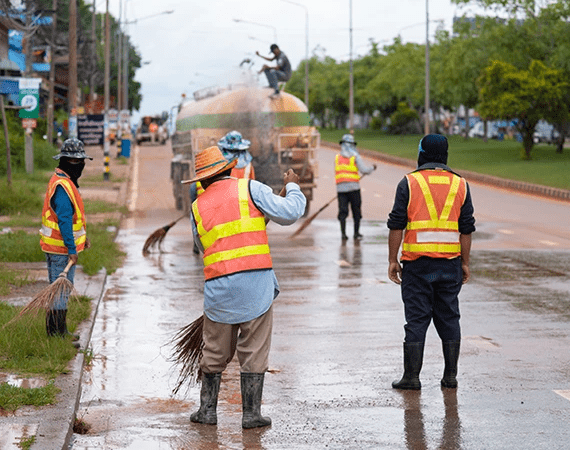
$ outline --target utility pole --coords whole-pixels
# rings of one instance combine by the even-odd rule
[[[77,13],[76,0],[70,0],[69,7],[69,89],[68,93],[69,111],[69,137],[73,138],[77,138]]]
[[[352,0],[350,0],[349,5],[350,10],[349,17],[350,25],[349,23],[350,45],[350,50],[349,73],[349,132],[354,135],[354,92],[353,83],[354,85],[353,76],[353,63],[352,52],[353,48],[352,23]]]
[[[425,112],[424,133],[425,135],[430,134],[430,119],[429,115],[430,109],[430,56],[429,33],[429,17],[428,0],[426,0],[426,38],[425,61]]]
[[[48,141],[51,145],[53,142],[53,133],[54,131],[53,126],[54,118],[55,76],[55,51],[56,45],[55,45],[57,26],[57,0],[53,0],[52,7],[53,11],[50,56],[49,90],[49,94],[47,110],[47,135]]]
[[[33,154],[33,144],[32,129],[27,127],[24,131],[25,157],[25,169],[27,174],[32,174],[34,165]],[[24,34],[25,38],[25,56],[26,60],[25,73],[25,77],[27,78],[31,77],[31,72],[32,60],[31,62],[32,51],[31,40],[33,35],[33,31],[28,31],[28,35]],[[29,2],[26,2],[26,28],[29,29],[31,25],[30,19],[31,11],[35,10],[29,7]]]
[[[110,72],[110,30],[109,7],[109,0],[106,0],[105,31],[105,64],[104,87],[104,172],[103,176],[104,180],[109,180],[110,176],[109,161],[109,102],[110,88],[109,84]]]
[[[95,77],[97,66],[96,40],[96,1],[94,0],[92,6],[93,7],[92,16],[91,44],[93,61],[92,62],[93,66],[91,75],[90,80],[90,99],[92,106],[96,95],[95,92]]]

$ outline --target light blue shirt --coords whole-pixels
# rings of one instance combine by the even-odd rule
[[[204,290],[204,311],[208,318],[215,322],[230,324],[243,323],[254,319],[264,314],[271,306],[274,299],[279,293],[279,285],[273,269],[263,269],[235,273],[205,281]],[[253,202],[264,215],[272,221],[281,225],[291,225],[303,215],[306,205],[306,198],[296,183],[288,183],[286,187],[286,197],[275,195],[270,187],[255,180],[250,180],[250,192]],[[203,248],[198,235],[194,219],[191,214],[192,231],[194,239],[199,249],[203,252]]]

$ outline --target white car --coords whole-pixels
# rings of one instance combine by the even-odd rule
[[[473,128],[470,129],[468,133],[468,137],[473,138],[477,137],[478,138],[484,138],[484,122],[480,121],[475,124]],[[499,135],[497,127],[493,123],[488,123],[487,130],[487,139],[497,139]]]

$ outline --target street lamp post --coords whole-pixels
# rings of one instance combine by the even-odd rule
[[[425,61],[425,113],[424,134],[430,134],[430,120],[429,116],[430,106],[430,57],[429,32],[429,17],[428,0],[426,0],[426,38]]]
[[[304,5],[295,2],[290,0],[281,0],[291,4],[296,5],[305,9],[305,36],[306,52],[305,59],[306,57],[305,66],[305,104],[308,108],[309,104],[309,40],[308,36],[309,32],[309,25],[308,8]]]
[[[252,24],[269,28],[273,29],[274,35],[274,43],[277,43],[277,34],[276,27],[266,24],[259,23],[255,22],[248,21],[240,19],[233,19],[234,22],[239,23],[245,23]]]
[[[353,49],[352,30],[352,0],[350,0],[349,5],[349,35],[350,47],[349,54],[350,52],[349,61],[349,131],[352,135],[354,132],[354,107],[353,68],[353,62],[352,53]]]

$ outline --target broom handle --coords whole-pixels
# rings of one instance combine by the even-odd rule
[[[70,258],[66,266],[63,271],[59,274],[59,277],[67,277],[68,272],[70,269],[74,264],[73,260],[71,259]]]

